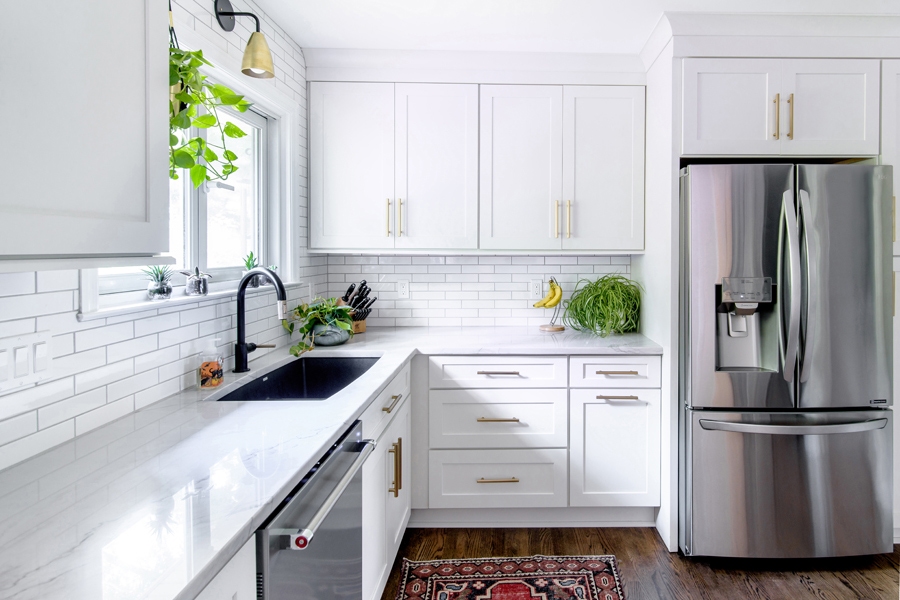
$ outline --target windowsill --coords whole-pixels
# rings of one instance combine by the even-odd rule
[[[220,300],[237,296],[237,286],[231,288],[212,291],[205,296],[191,296],[183,295],[183,287],[177,287],[171,299],[152,301],[148,300],[133,303],[104,307],[95,311],[85,312],[80,311],[76,314],[78,321],[88,321],[165,308],[184,306],[215,300]],[[274,286],[268,285],[256,288],[247,287],[246,294],[250,296],[261,293],[274,293]],[[284,283],[285,290],[300,287],[300,283]],[[175,293],[181,294],[176,296]]]

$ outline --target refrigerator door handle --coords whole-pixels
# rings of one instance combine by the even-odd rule
[[[818,248],[810,245],[811,229],[808,225],[811,214],[809,191],[800,189],[799,194],[799,202],[800,214],[803,224],[806,261],[806,289],[807,297],[806,320],[806,328],[802,355],[800,359],[801,370],[800,379],[801,384],[809,380],[811,369],[810,350],[815,347],[815,337],[818,314]]]
[[[720,421],[703,419],[699,420],[700,427],[705,430],[711,430],[751,434],[784,435],[819,435],[857,433],[883,429],[889,421],[885,418],[879,418],[856,422],[835,424],[813,425],[778,425]]]
[[[800,287],[800,256],[798,236],[799,232],[793,193],[790,189],[783,193],[782,215],[785,227],[789,265],[790,309],[787,326],[787,337],[783,351],[784,369],[783,377],[788,382],[792,381],[799,348],[800,318],[800,304],[798,294]],[[779,294],[783,297],[783,291],[782,281],[779,280]],[[779,260],[783,262],[783,258]]]

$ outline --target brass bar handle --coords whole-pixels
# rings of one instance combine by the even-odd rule
[[[789,96],[787,101],[789,106],[789,130],[787,134],[788,139],[794,139],[794,95],[792,92]]]
[[[555,221],[555,238],[559,238],[560,236],[559,210],[560,206],[559,207],[560,203],[557,199],[555,202],[555,209],[554,213]]]
[[[775,95],[774,103],[775,105],[775,114],[776,118],[775,123],[775,132],[773,136],[776,140],[780,139],[780,93]]]
[[[403,451],[402,437],[398,437],[397,447],[398,449],[397,454],[398,466],[397,473],[398,487],[401,491],[403,488],[402,474],[403,472]]]
[[[509,477],[511,478],[497,479],[489,479],[481,478],[475,481],[480,484],[486,484],[509,483],[518,483],[521,481],[515,477]]]
[[[606,400],[619,400],[636,401],[640,400],[638,396],[634,395],[597,395],[595,399]]]
[[[390,414],[403,397],[403,394],[396,395],[391,395],[392,400],[391,404],[382,408],[382,411]]]
[[[403,233],[403,203],[402,198],[398,198],[399,222],[398,237],[402,237]]]
[[[571,233],[572,225],[571,221],[572,209],[572,204],[571,200],[567,200],[567,220],[566,237],[571,239]]]
[[[387,226],[386,233],[387,237],[391,237],[391,230],[390,226],[391,218],[391,202],[390,198],[387,198],[386,219]]]
[[[509,418],[499,418],[479,417],[476,422],[483,423],[519,423],[520,419],[515,417]]]
[[[629,370],[609,371],[600,370],[596,371],[596,375],[617,375],[638,376],[639,372],[635,370]]]
[[[521,372],[517,371],[477,371],[476,375],[485,375],[489,376],[494,375],[500,375],[519,376]]]
[[[388,493],[392,493],[395,498],[399,496],[400,487],[401,483],[400,479],[399,462],[401,454],[401,446],[399,438],[397,443],[392,443],[388,452],[393,455],[393,479],[391,487],[388,489]]]
[[[277,344],[255,344],[255,348],[259,349],[260,348],[265,348],[269,349],[278,347],[275,345]]]

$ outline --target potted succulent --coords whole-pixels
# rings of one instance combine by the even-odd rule
[[[151,301],[166,300],[170,298],[173,290],[172,286],[170,282],[173,273],[167,265],[153,265],[142,270],[150,281],[148,288],[148,296]]]
[[[242,272],[242,276],[247,274],[247,272],[259,265],[258,257],[251,251],[248,255],[243,258],[244,264],[244,271]],[[255,274],[248,282],[248,287],[257,288],[263,283],[261,276]]]
[[[344,305],[338,305],[338,300],[334,298],[325,299],[317,297],[312,304],[302,304],[291,311],[291,319],[283,322],[285,328],[289,333],[300,332],[300,341],[289,349],[292,355],[297,356],[314,348],[316,343],[323,346],[331,346],[343,344],[353,335],[352,330],[351,307]]]
[[[191,296],[206,296],[209,290],[208,285],[208,279],[213,277],[209,274],[199,271],[199,267],[195,267],[194,271],[185,270],[179,272],[187,277],[185,287],[185,294]]]

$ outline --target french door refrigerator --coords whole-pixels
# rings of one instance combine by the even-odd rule
[[[854,164],[838,165],[743,164],[739,165],[690,165],[681,173],[680,390],[679,546],[685,555],[772,558],[844,556],[892,552],[892,534],[892,175],[890,167]]]

